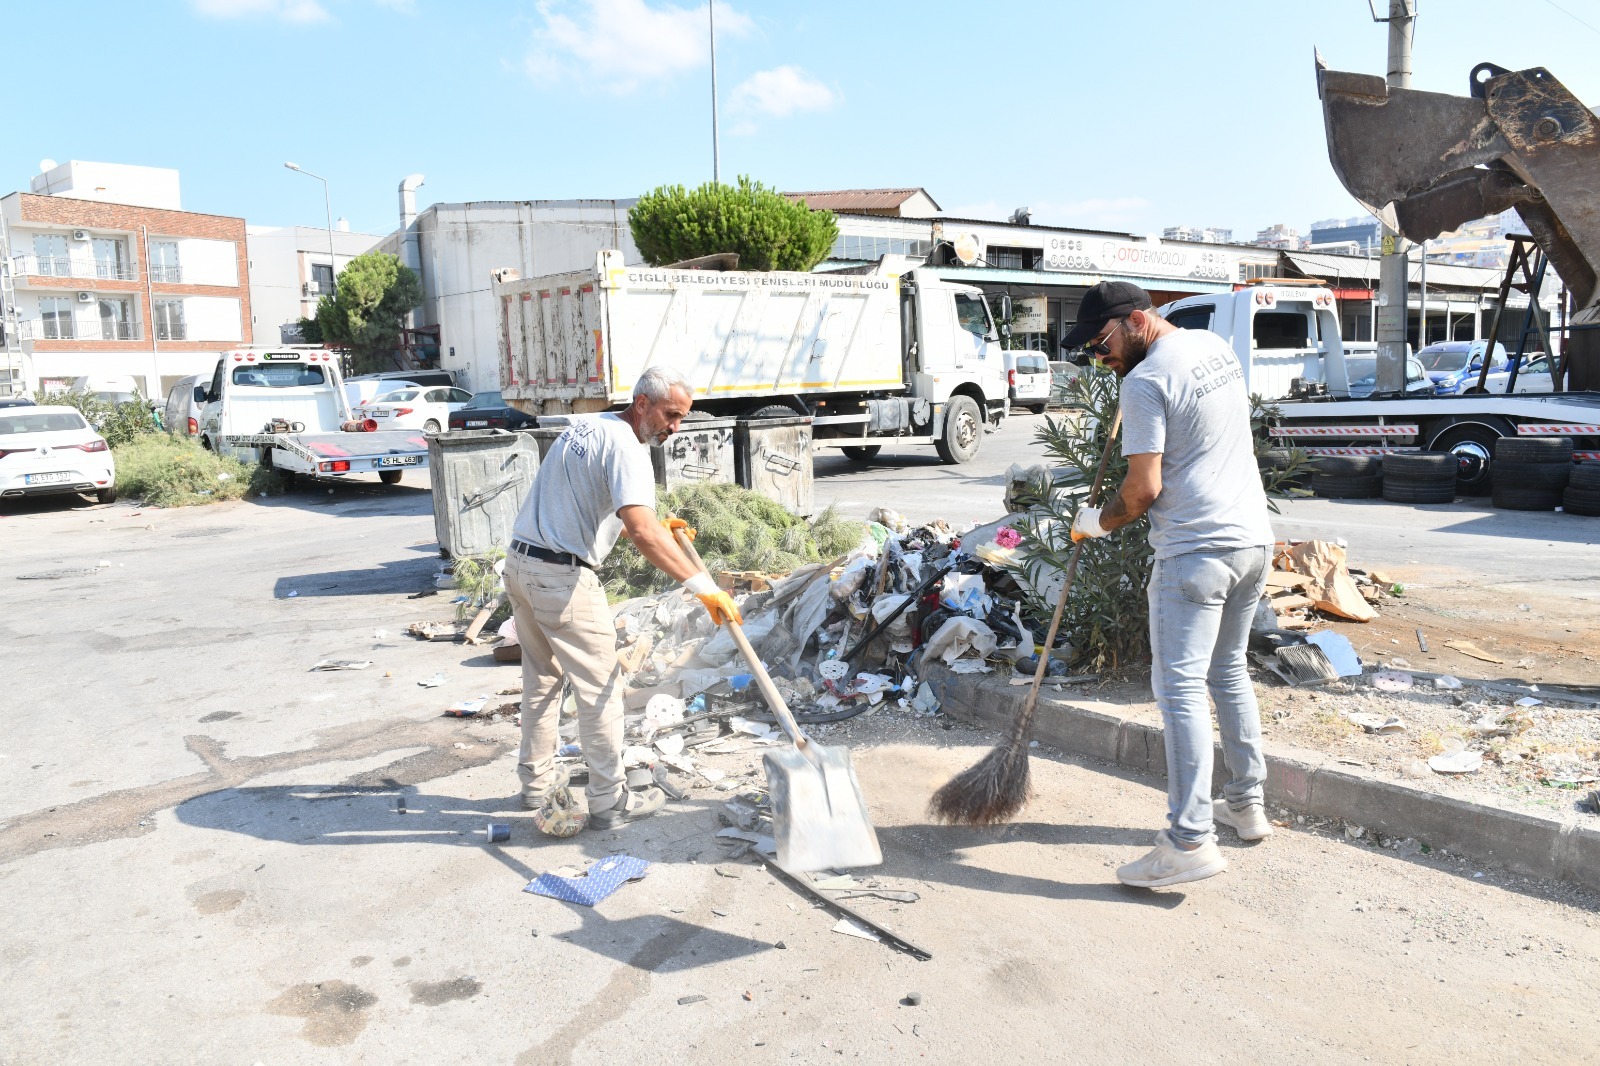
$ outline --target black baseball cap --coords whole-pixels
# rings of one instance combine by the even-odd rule
[[[1151,298],[1145,290],[1131,283],[1118,281],[1109,281],[1096,284],[1087,291],[1080,304],[1077,322],[1061,341],[1062,350],[1072,350],[1082,346],[1099,332],[1108,321],[1125,316],[1135,310],[1149,310],[1152,306]]]

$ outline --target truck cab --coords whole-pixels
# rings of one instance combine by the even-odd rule
[[[1311,281],[1262,281],[1228,293],[1188,297],[1162,306],[1157,312],[1169,323],[1180,328],[1211,330],[1229,343],[1244,370],[1247,389],[1270,401],[1300,395],[1308,384],[1321,384],[1330,396],[1350,397],[1351,384],[1343,347],[1335,298],[1326,287]]]
[[[199,422],[203,446],[249,463],[262,460],[262,448],[257,445],[241,445],[231,440],[273,431],[266,427],[279,426],[278,432],[292,433],[337,431],[350,416],[335,355],[320,348],[285,348],[277,349],[239,349],[222,353],[208,385],[195,387],[195,400],[203,405]]]

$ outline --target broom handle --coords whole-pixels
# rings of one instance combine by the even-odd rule
[[[1063,613],[1073,582],[1084,542],[1074,543],[1065,574],[1065,581],[1054,610],[1043,651],[1040,656],[1024,707],[1014,726],[1013,736],[1019,738],[1028,732],[1037,705],[1040,689],[1047,670],[1050,653],[1055,641]],[[1122,413],[1119,405],[1111,426],[1089,494],[1089,506],[1098,503],[1109,459],[1120,428]]]
[[[809,739],[801,730],[737,621],[730,619],[725,623],[737,647],[749,665],[758,687],[785,731],[803,754],[809,755]],[[674,529],[674,534],[677,544],[691,562],[702,572],[708,572],[691,541],[682,529]]]

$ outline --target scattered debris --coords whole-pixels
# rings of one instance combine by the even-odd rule
[[[1504,664],[1505,660],[1489,655],[1470,641],[1462,640],[1449,640],[1444,642],[1444,646],[1476,659],[1493,664]]]
[[[460,717],[466,717],[475,716],[481,713],[489,698],[487,695],[481,695],[476,697],[456,702],[448,707],[444,712],[445,716]]]
[[[311,671],[355,671],[364,670],[373,665],[372,661],[345,660],[335,659],[324,659],[312,666]]]
[[[543,874],[528,883],[524,891],[568,902],[591,907],[613,894],[626,882],[642,879],[646,874],[650,863],[646,860],[619,853],[599,860],[580,876],[572,877],[561,876],[552,872]]]
[[[1435,755],[1428,760],[1428,766],[1436,772],[1447,774],[1465,774],[1477,772],[1483,765],[1483,753],[1471,750],[1461,750],[1450,754]]]
[[[443,672],[439,672],[431,677],[417,681],[418,685],[425,688],[435,688],[443,685],[449,680]]]
[[[881,940],[880,936],[850,918],[840,918],[831,931],[877,942]]]
[[[510,836],[510,825],[492,822],[487,824],[486,831],[487,842],[492,844],[509,842]]]
[[[1386,692],[1402,692],[1413,688],[1413,679],[1411,674],[1398,670],[1382,670],[1373,674],[1371,678],[1373,687]]]

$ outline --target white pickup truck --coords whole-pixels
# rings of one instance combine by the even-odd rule
[[[1431,395],[1408,382],[1408,395],[1383,397],[1363,393],[1358,374],[1350,373],[1357,358],[1341,340],[1335,296],[1319,281],[1262,281],[1228,293],[1188,297],[1160,307],[1159,314],[1179,328],[1208,329],[1228,341],[1243,368],[1249,390],[1276,404],[1283,419],[1270,433],[1282,443],[1301,447],[1313,454],[1375,454],[1426,449],[1453,452],[1458,458],[1458,485],[1465,496],[1488,493],[1495,443],[1501,436],[1552,435],[1571,437],[1578,460],[1600,460],[1600,393],[1577,392],[1524,395]]]
[[[421,431],[369,431],[370,421],[352,422],[335,354],[319,348],[287,347],[267,349],[236,349],[222,354],[208,386],[195,386],[195,401],[203,405],[200,421],[200,441],[206,448],[250,462],[258,461],[286,475],[337,476],[375,471],[385,484],[398,483],[404,470],[427,467],[427,440]]]
[[[681,371],[695,389],[695,409],[714,415],[753,418],[811,415],[816,447],[839,447],[853,460],[870,460],[885,443],[934,445],[945,462],[966,463],[976,456],[984,433],[998,427],[1008,410],[1008,382],[1000,335],[980,289],[945,281],[903,256],[889,256],[865,270],[824,273],[665,268],[625,265],[620,251],[600,251],[593,269],[526,280],[507,269],[493,272],[493,290],[499,306],[501,395],[527,415],[553,415],[599,411],[627,404],[634,381],[647,367],[664,364]]]

